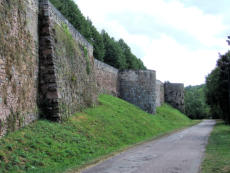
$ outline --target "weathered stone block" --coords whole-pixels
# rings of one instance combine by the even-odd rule
[[[157,107],[161,106],[164,102],[164,83],[160,82],[162,81],[156,80],[156,107]]]
[[[175,108],[179,110],[184,113],[185,109],[184,104],[184,84],[180,83],[170,83],[168,82],[164,84],[165,94],[165,102],[169,103],[171,105]]]

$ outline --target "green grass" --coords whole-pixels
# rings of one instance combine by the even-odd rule
[[[31,173],[36,172],[62,172],[69,168],[75,168],[81,166],[107,154],[120,150],[142,141],[148,140],[171,131],[193,124],[194,122],[178,111],[165,104],[157,109],[157,114],[153,115],[146,113],[138,108],[118,98],[107,95],[101,95],[99,98],[100,105],[94,108],[90,108],[74,115],[67,121],[61,124],[51,122],[44,120],[40,120],[16,132],[8,134],[0,140],[0,173],[11,172],[27,172]]]
[[[201,173],[230,173],[230,126],[226,125],[222,122],[218,122],[214,128],[214,129],[209,139],[209,142],[206,149],[205,158],[202,164],[202,166]]]

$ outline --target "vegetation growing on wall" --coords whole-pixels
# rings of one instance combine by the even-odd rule
[[[65,67],[63,66],[65,65],[61,66],[65,68],[63,72],[65,76],[70,81],[75,82],[77,78],[77,74],[70,70],[72,69],[72,68],[68,66],[74,65],[77,60],[77,57],[79,57],[81,53],[80,47],[73,38],[72,35],[69,30],[67,25],[65,24],[60,25],[62,26],[56,25],[55,26],[55,33],[57,38],[56,41],[57,42],[56,44],[55,51],[56,55],[63,58],[64,59],[70,61],[66,64],[69,65]]]
[[[73,61],[76,61],[77,58],[76,57],[80,56],[81,52],[82,51],[83,51],[86,62],[86,70],[88,74],[89,74],[91,70],[89,57],[87,48],[85,46],[77,44],[69,30],[68,26],[67,25],[63,23],[61,27],[61,28],[57,25],[56,24],[55,28],[58,34],[59,33],[58,37],[59,41],[60,43],[60,41],[64,43],[63,46],[64,46],[66,50],[65,51],[66,55],[65,56],[69,58]],[[60,35],[63,32],[59,29],[62,29],[64,32],[64,34]],[[61,50],[57,48],[56,51],[60,51]],[[61,52],[58,52],[58,54],[61,54]]]
[[[87,74],[90,74],[91,71],[90,62],[87,49],[85,47],[84,49],[84,54],[86,61],[86,68]]]
[[[95,82],[94,73],[91,73],[93,66],[92,68],[93,59],[89,55],[87,47],[86,47],[73,38],[72,34],[71,34],[67,25],[63,24],[62,25],[56,24],[54,27],[55,41],[54,45],[55,63],[55,70],[56,78],[58,85],[58,91],[62,98],[59,100],[59,104],[61,115],[62,120],[66,119],[70,114],[80,110],[88,106],[93,106],[96,100],[97,95]]]
[[[63,38],[62,42],[63,40],[66,50],[67,56],[71,58],[72,59],[74,59],[75,58],[76,48],[75,42],[72,36],[72,35],[69,30],[68,26],[66,24],[62,23],[61,28],[62,28],[65,35],[61,38]],[[58,28],[56,25],[56,29]]]
[[[83,51],[83,57],[84,57],[87,74],[90,74],[91,70],[90,62],[87,48],[85,46],[78,44],[77,44],[69,30],[68,26],[66,24],[62,24],[62,26],[61,27],[57,25],[55,27],[56,32],[57,36],[57,42],[59,42],[55,50],[57,55],[60,56],[64,57],[72,62],[69,63],[69,65],[76,65],[76,63],[78,60],[78,59],[82,54]],[[69,79],[73,80],[71,81],[73,82],[77,80],[77,74],[70,70],[71,68],[69,70]],[[72,69],[75,68],[74,66]]]
[[[3,77],[2,81],[3,85],[0,86],[0,97],[2,97],[3,102],[5,109],[8,109],[9,115],[2,115],[7,117],[6,124],[7,122],[8,131],[11,131],[23,125],[22,118],[19,122],[19,118],[27,114],[24,113],[33,112],[36,102],[36,95],[32,93],[35,89],[36,82],[34,81],[36,77],[34,76],[35,74],[36,64],[37,58],[34,51],[35,50],[35,46],[31,35],[27,29],[26,14],[25,2],[21,0],[12,0],[8,1],[6,0],[2,0],[0,6],[0,62],[4,66],[5,70],[4,75],[0,77]]]
[[[206,102],[205,93],[205,85],[199,85],[195,86],[189,86],[185,88],[185,112],[190,118],[195,119],[199,119],[208,118],[211,116],[210,111],[210,109]]]
[[[141,60],[136,57],[131,51],[130,47],[121,39],[119,41],[113,40],[115,39],[111,37],[104,31],[103,30],[100,34],[89,19],[84,17],[78,7],[73,1],[74,0],[50,0],[55,7],[61,12],[84,37],[93,45],[94,49],[94,57],[106,63],[119,69],[146,69],[146,68]]]

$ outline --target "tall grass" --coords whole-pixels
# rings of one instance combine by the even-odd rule
[[[202,168],[201,173],[230,173],[230,126],[223,123],[223,121],[219,121],[214,128],[214,129],[209,138],[209,142],[207,146],[204,160],[202,164]]]

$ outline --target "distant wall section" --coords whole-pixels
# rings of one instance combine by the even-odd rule
[[[161,106],[164,102],[164,83],[160,82],[162,81],[156,80],[156,107],[157,107]]]
[[[164,85],[165,98],[165,102],[169,103],[171,105],[175,108],[180,110],[181,112],[185,112],[184,101],[184,84],[180,83],[172,83],[166,82]]]
[[[38,118],[37,97],[38,66],[38,0],[31,0],[23,1],[13,0],[15,1],[2,0],[0,4],[0,76],[0,137],[10,131],[13,131],[29,123]]]
[[[136,70],[138,71],[130,70],[124,70],[119,73],[120,87],[120,97],[125,100],[139,107],[145,111],[149,113],[154,114],[156,111],[156,102],[155,104],[156,98],[156,93],[155,95],[156,89],[156,75],[155,71],[149,70]]]
[[[115,96],[119,96],[119,81],[118,77],[119,73],[119,70],[111,66],[100,61],[95,59],[95,65],[94,63],[95,69],[95,74],[96,78],[97,88],[100,94],[110,94]]]

